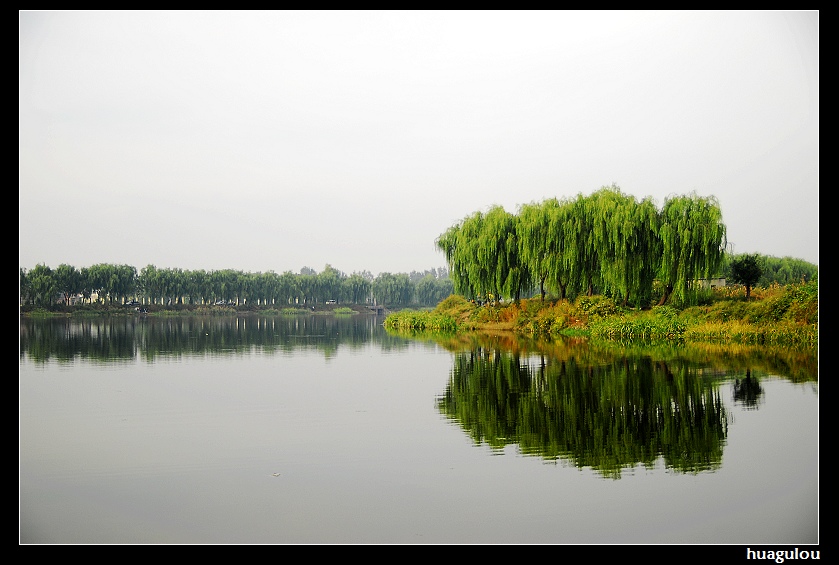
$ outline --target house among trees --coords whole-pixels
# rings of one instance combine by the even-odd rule
[[[726,287],[726,279],[723,277],[719,277],[717,278],[699,279],[698,281],[700,288],[707,289],[711,289],[719,287]]]

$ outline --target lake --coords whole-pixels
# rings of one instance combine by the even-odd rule
[[[26,544],[275,543],[436,544],[450,543],[667,544],[815,544],[819,542],[818,435],[818,365],[816,353],[745,346],[593,343],[583,339],[540,341],[505,335],[442,336],[393,334],[383,330],[381,316],[133,317],[82,319],[20,319],[19,404],[20,542]]]

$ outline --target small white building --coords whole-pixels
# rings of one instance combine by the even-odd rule
[[[696,282],[698,283],[700,288],[709,289],[707,288],[726,287],[726,280],[723,276],[718,278],[698,279]]]

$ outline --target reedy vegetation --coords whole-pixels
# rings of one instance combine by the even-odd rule
[[[745,301],[742,295],[734,296],[731,288],[707,289],[703,305],[678,308],[669,305],[657,306],[645,311],[628,308],[605,296],[579,296],[576,300],[532,298],[505,304],[478,304],[457,295],[450,296],[430,312],[401,311],[390,315],[385,322],[386,327],[399,330],[418,330],[439,329],[452,332],[480,330],[507,330],[530,336],[583,335],[612,340],[661,340],[785,345],[811,347],[818,346],[818,280],[812,282],[755,289],[750,301]]]

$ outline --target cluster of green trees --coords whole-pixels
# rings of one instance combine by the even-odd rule
[[[661,210],[649,198],[639,201],[614,186],[604,187],[590,195],[561,200],[554,198],[521,206],[517,215],[507,212],[500,206],[472,214],[440,235],[435,243],[445,254],[455,291],[471,298],[486,299],[517,299],[537,288],[543,298],[548,290],[563,298],[582,294],[605,294],[623,302],[646,307],[652,299],[654,280],[662,283],[660,303],[664,304],[673,295],[684,299],[695,280],[719,274],[726,244],[726,231],[719,205],[714,197],[674,196],[666,199]]]
[[[818,266],[797,258],[787,257],[780,258],[758,254],[740,254],[734,255],[726,254],[721,271],[722,275],[728,281],[746,284],[740,280],[744,278],[751,282],[751,287],[758,287],[767,288],[775,284],[784,285],[805,283],[818,280]]]
[[[20,303],[48,309],[59,301],[68,305],[73,297],[80,296],[90,304],[95,296],[98,302],[106,304],[121,304],[130,299],[139,299],[142,303],[163,305],[232,303],[238,305],[277,306],[321,304],[331,300],[347,304],[364,304],[372,302],[385,305],[434,305],[452,293],[453,284],[444,268],[406,274],[381,273],[375,277],[367,271],[347,275],[327,264],[320,274],[305,266],[298,275],[289,271],[279,274],[272,271],[251,273],[228,269],[212,271],[171,268],[160,269],[150,264],[138,272],[135,267],[127,265],[99,264],[79,269],[63,264],[54,269],[42,264],[28,271],[20,269]]]

